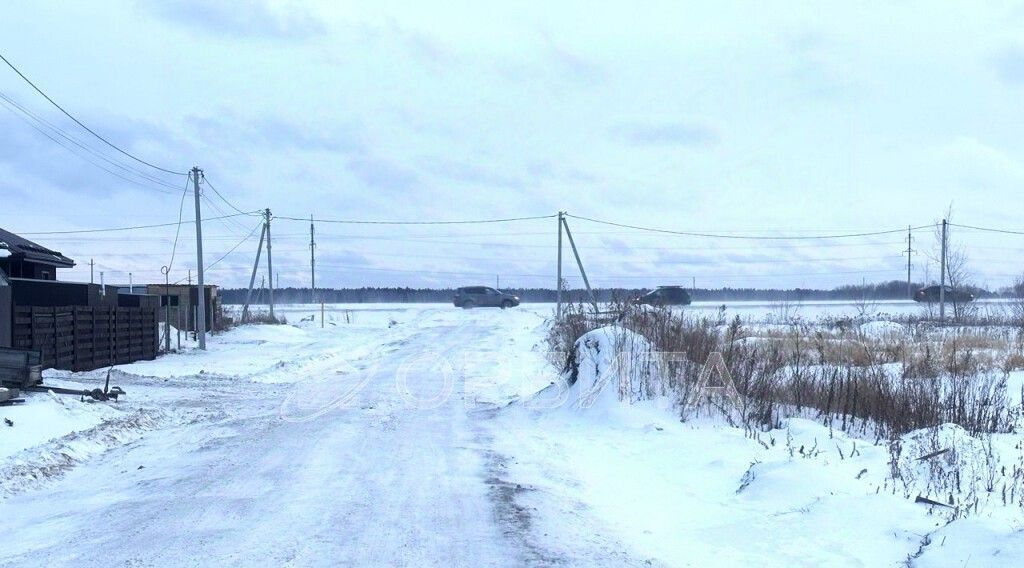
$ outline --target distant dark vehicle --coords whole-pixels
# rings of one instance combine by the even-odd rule
[[[915,302],[934,303],[940,301],[940,285],[933,285],[919,289],[914,296]],[[955,290],[950,286],[945,286],[944,296],[946,301],[952,303],[964,303],[974,301],[974,295],[961,290]]]
[[[688,305],[692,302],[689,294],[682,286],[659,286],[658,288],[633,300],[633,303],[639,305],[666,306]]]
[[[520,301],[519,297],[489,287],[478,286],[474,287],[462,287],[457,289],[452,303],[457,307],[468,309],[476,307],[499,307],[503,309],[514,307],[519,305]]]

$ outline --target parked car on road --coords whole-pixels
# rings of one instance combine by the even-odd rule
[[[479,286],[472,287],[461,287],[457,289],[453,301],[454,306],[467,309],[477,307],[499,307],[503,309],[514,307],[519,305],[520,301],[519,297],[503,292],[494,288]]]
[[[667,306],[689,305],[692,302],[689,294],[682,286],[660,286],[654,290],[634,299],[633,303],[638,305]]]
[[[940,301],[940,285],[933,285],[919,289],[914,296],[914,300],[918,302],[932,303]],[[974,301],[974,296],[966,291],[953,289],[951,286],[945,286],[944,296],[946,301],[952,303],[964,303]]]

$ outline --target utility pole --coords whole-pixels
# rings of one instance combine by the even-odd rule
[[[165,305],[164,348],[165,352],[170,352],[170,309],[171,305],[169,289],[169,266],[162,266],[161,271],[165,276],[165,287],[162,301]]]
[[[254,284],[254,280],[256,275],[266,232],[266,225],[262,229],[257,253],[252,271],[244,305],[243,306],[241,320],[243,324],[246,322],[251,301],[252,293]]]
[[[274,276],[272,262],[271,226],[271,211],[267,207],[264,214],[265,218],[265,225],[267,252],[267,258],[268,270],[267,274],[270,285],[269,288],[269,313],[271,318],[274,319]]]
[[[90,258],[90,284],[94,284],[94,260]]]
[[[556,311],[556,317],[559,321],[562,315],[562,290],[563,286],[562,279],[562,235],[563,231],[562,227],[564,212],[559,211],[558,216],[558,234],[557,257],[557,284],[556,300],[557,304]]]
[[[100,280],[101,292],[104,296],[105,294],[105,286],[104,275],[104,271],[100,271]]]
[[[310,216],[310,246],[311,278],[311,303],[315,303],[316,295],[315,291],[316,287],[315,282],[315,249],[316,245],[314,236],[315,232],[312,213]]]
[[[202,172],[197,166],[192,168],[192,178],[194,189],[197,254],[197,313],[196,330],[199,350],[206,350],[206,312],[204,278],[204,268],[200,197],[199,178]]]
[[[940,285],[940,323],[945,323],[945,293],[946,271],[947,243],[947,219],[942,219],[941,236]]]
[[[133,294],[134,293],[133,288],[133,276],[132,272],[129,272],[129,294]]]
[[[189,318],[194,318],[194,310],[191,301],[190,294],[186,294],[187,311],[185,315],[184,328],[186,332],[186,340],[189,338],[189,329],[188,331]],[[191,289],[192,285],[192,279],[191,270],[190,267],[187,271],[187,288]]]
[[[907,256],[907,295],[909,299],[913,299],[913,295],[911,279],[911,256],[913,252],[912,245],[912,233],[911,228],[908,224],[907,244],[908,242],[907,248],[905,252]]]
[[[591,287],[583,265],[569,227],[564,218],[562,218],[562,225],[564,228],[579,269],[586,288],[595,312],[595,314],[598,310],[598,305],[595,296]]]

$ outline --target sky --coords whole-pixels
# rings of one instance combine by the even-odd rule
[[[714,238],[647,232],[569,217],[568,221],[590,280],[597,286],[822,287],[906,278],[906,228],[914,225],[913,279],[936,280],[934,224],[949,212],[955,224],[1024,232],[1019,194],[1024,184],[1024,4],[912,1],[857,7],[853,3],[661,2],[320,2],[184,0],[99,0],[90,3],[11,0],[0,20],[0,52],[81,122],[136,157],[173,171],[203,168],[203,218],[271,208],[274,268],[280,286],[309,286],[309,222],[283,219],[316,217],[318,286],[555,286],[557,212],[633,226],[771,239]],[[79,263],[60,278],[88,282],[90,258],[111,282],[162,282],[161,267],[171,265],[170,280],[184,279],[197,266],[194,224],[175,226],[128,231],[64,234],[41,233],[172,223],[196,218],[186,177],[152,169],[118,153],[65,117],[5,66],[0,69],[0,196],[0,226],[67,254]],[[240,216],[203,222],[207,282],[243,287],[248,281],[259,237],[259,216]],[[1023,271],[1024,236],[951,226],[950,245],[965,251],[972,283],[993,288],[1005,286]],[[364,225],[325,222],[341,220],[441,221],[533,217],[544,219],[479,225]],[[582,284],[566,245],[564,272],[571,286]],[[882,231],[902,232],[837,239],[784,239]]]

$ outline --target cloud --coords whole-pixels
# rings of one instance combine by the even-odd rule
[[[559,42],[552,34],[545,31],[541,34],[543,38],[548,59],[552,62],[561,75],[585,82],[595,82],[604,78],[604,71],[600,66]]]
[[[704,146],[711,145],[717,142],[719,138],[717,132],[709,127],[699,124],[679,122],[658,124],[646,123],[636,123],[620,124],[612,128],[613,135],[629,144],[637,146]]]
[[[369,187],[386,190],[407,190],[412,189],[419,183],[419,178],[413,171],[388,161],[368,156],[350,158],[347,163],[349,171],[358,179]]]
[[[994,61],[998,75],[1003,82],[1013,85],[1024,85],[1024,48],[1018,46],[1003,50],[1000,54],[996,56]]]
[[[506,175],[475,163],[460,161],[439,157],[432,157],[423,161],[424,170],[445,179],[476,185],[488,187],[500,187],[514,189],[523,188],[524,180],[516,176]]]
[[[258,39],[263,38],[286,40],[301,40],[324,34],[327,26],[306,8],[298,4],[290,2],[281,4],[258,0],[249,0],[242,5],[232,0],[145,0],[140,4],[148,11],[158,17],[193,30],[216,34]]]
[[[256,145],[277,150],[288,149],[307,151],[321,151],[354,154],[362,153],[367,145],[362,130],[354,125],[333,126],[322,123],[301,123],[284,117],[267,115],[253,118],[242,117],[225,109],[213,115],[193,116],[187,117],[184,122],[198,139],[238,142],[243,145]]]
[[[437,66],[450,63],[456,59],[455,53],[437,38],[424,32],[405,27],[394,18],[389,18],[387,28],[388,32],[395,37],[402,46],[414,55]]]

